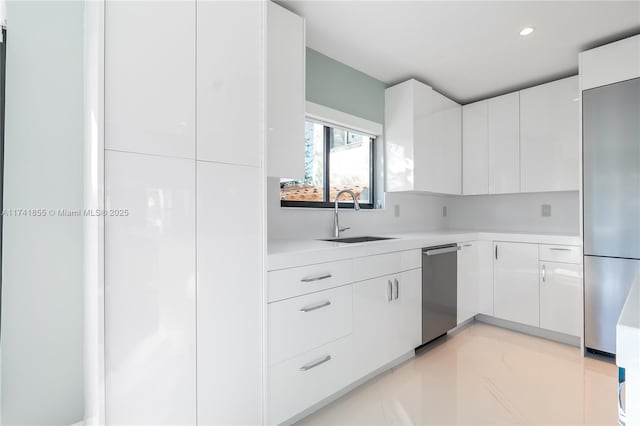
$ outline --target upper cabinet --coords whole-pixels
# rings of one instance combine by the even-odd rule
[[[305,22],[303,18],[272,2],[267,2],[267,44],[266,48],[267,78],[267,176],[302,179],[304,175],[304,166],[305,90]]]
[[[579,94],[578,77],[576,76],[520,91],[520,108],[521,114],[520,131],[521,171],[521,192],[534,192],[572,190],[579,190],[579,105],[578,100]]]
[[[262,108],[256,97],[263,89],[262,57],[263,47],[263,6],[262,2],[206,1],[199,0],[197,14],[197,159],[237,165],[260,166],[262,123]]]
[[[580,90],[586,90],[635,78],[640,77],[640,35],[636,35],[625,39],[583,52],[579,54]]]
[[[463,106],[463,191],[464,195],[579,190],[579,124],[578,81],[576,76]]]
[[[195,74],[196,34],[193,27],[196,17],[195,1],[140,2],[108,1],[105,6],[105,149],[188,158],[195,158],[195,97],[196,87]]]
[[[519,163],[520,159],[519,146],[519,93],[516,92],[494,98],[488,100],[488,127],[489,149],[489,194],[516,193],[520,191],[519,173]]]
[[[386,192],[411,191],[420,191],[449,194],[461,194],[461,106],[435,91],[430,87],[415,80],[409,80],[389,88],[385,91],[386,155]]]

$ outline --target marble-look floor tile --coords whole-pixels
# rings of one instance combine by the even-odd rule
[[[374,379],[304,419],[298,424],[311,425],[582,425],[617,425],[617,370],[614,364],[590,358],[582,357],[578,348],[565,345],[476,322],[428,350],[417,354],[415,358]]]

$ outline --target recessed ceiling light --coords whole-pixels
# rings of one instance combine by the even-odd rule
[[[520,35],[522,36],[526,36],[529,35],[534,32],[535,28],[531,27],[525,27],[520,31]]]

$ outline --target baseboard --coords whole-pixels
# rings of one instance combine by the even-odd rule
[[[531,326],[518,323],[489,316],[483,314],[479,314],[474,318],[477,321],[511,330],[557,342],[581,348],[581,338],[579,337]]]
[[[383,373],[384,373],[398,366],[415,357],[415,351],[411,349],[411,351],[391,362],[386,364],[343,388],[335,393],[329,396],[282,423],[284,425],[290,425],[295,423],[333,402],[355,389]]]

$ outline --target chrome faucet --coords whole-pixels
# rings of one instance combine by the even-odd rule
[[[361,209],[353,191],[346,189],[339,191],[336,195],[335,201],[334,218],[334,238],[340,238],[340,232],[347,231],[351,227],[340,228],[339,223],[339,217],[338,213],[339,209],[339,199],[341,194],[346,193],[352,197],[354,205],[354,209],[357,211]]]

